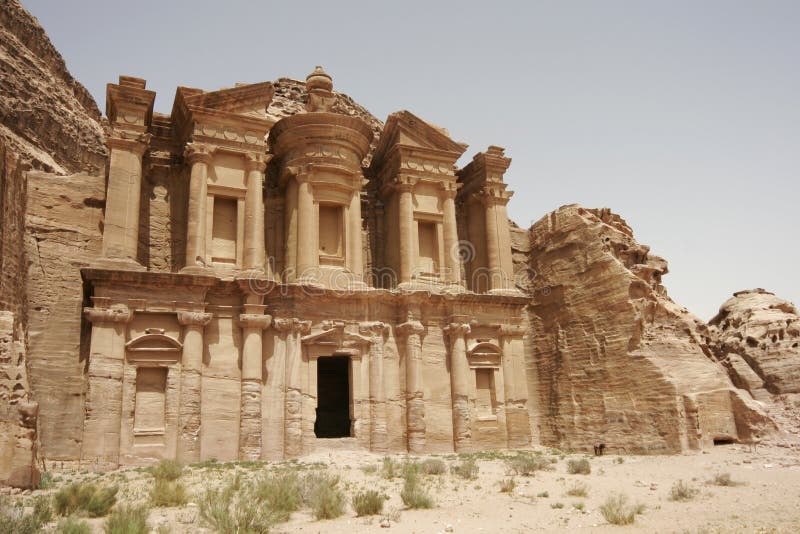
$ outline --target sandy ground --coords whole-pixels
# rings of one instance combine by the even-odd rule
[[[340,475],[342,488],[348,496],[365,489],[376,489],[389,496],[383,514],[392,518],[389,528],[381,527],[381,516],[357,518],[349,506],[342,518],[317,522],[306,510],[294,513],[289,522],[275,526],[274,532],[337,533],[370,532],[406,533],[585,532],[800,532],[800,450],[762,445],[754,452],[741,445],[725,445],[706,452],[672,456],[614,456],[590,457],[590,475],[567,474],[567,460],[585,457],[537,447],[530,451],[553,460],[553,471],[539,471],[529,477],[515,476],[516,487],[512,494],[500,493],[499,482],[508,477],[507,452],[475,454],[479,471],[476,480],[465,480],[452,473],[423,476],[424,483],[437,505],[431,510],[405,510],[399,495],[404,481],[400,478],[386,479],[381,475],[382,456],[358,451],[339,450],[321,451],[290,465],[302,472],[322,470]],[[187,467],[182,479],[192,495],[232,479],[237,472],[244,481],[287,463],[273,464],[221,464],[211,467]],[[120,502],[145,502],[153,478],[142,468],[99,475],[75,472],[56,473],[55,489],[73,480],[92,480],[120,484]],[[190,503],[182,507],[152,509],[149,522],[153,528],[161,525],[173,532],[209,532],[198,522],[196,505]],[[617,526],[607,523],[598,509],[611,493],[622,493],[645,507],[632,526]],[[700,492],[689,502],[676,502],[669,499],[671,486],[681,479]],[[718,473],[729,473],[736,486],[719,486],[709,483]],[[588,493],[585,498],[568,496],[565,492],[577,482],[585,484]],[[456,455],[439,455],[450,467],[460,462]],[[11,496],[26,501],[43,491]],[[102,519],[89,521],[98,533],[102,531]],[[401,463],[405,456],[393,456]]]

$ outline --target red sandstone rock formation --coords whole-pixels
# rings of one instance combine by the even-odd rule
[[[530,388],[538,392],[537,417],[541,442],[571,449],[585,449],[596,443],[605,443],[609,449],[631,452],[675,452],[730,440],[748,440],[775,427],[747,392],[736,388],[713,358],[709,345],[709,330],[703,322],[670,299],[660,281],[667,270],[666,261],[649,253],[649,247],[636,243],[629,225],[608,210],[588,210],[574,205],[558,208],[530,228],[529,261],[527,266],[531,288],[529,349],[527,353]]]

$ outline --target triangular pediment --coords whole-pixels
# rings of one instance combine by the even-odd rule
[[[191,108],[226,112],[241,115],[249,115],[259,117],[266,117],[266,111],[272,99],[274,92],[274,88],[272,82],[263,82],[254,84],[244,84],[231,88],[226,88],[214,91],[199,91],[193,90],[184,93],[184,103]]]
[[[467,148],[467,144],[461,143],[452,139],[446,129],[434,125],[418,117],[406,109],[389,115],[382,134],[380,143],[377,149],[373,161],[379,161],[396,146],[421,149],[452,154],[454,160],[461,156]]]

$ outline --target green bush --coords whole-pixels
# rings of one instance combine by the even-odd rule
[[[339,477],[325,473],[311,473],[304,477],[301,484],[301,492],[303,497],[303,501],[309,506],[313,514],[316,519],[333,519],[340,516],[344,513],[345,500],[345,496],[339,488]]]
[[[567,470],[569,474],[582,474],[587,475],[591,473],[591,466],[588,459],[584,458],[580,459],[569,459],[567,462]]]
[[[600,511],[603,516],[610,524],[619,525],[627,525],[633,523],[636,515],[642,513],[644,508],[643,505],[628,505],[628,499],[626,495],[622,494],[610,495],[605,502],[600,507]]]
[[[40,481],[37,486],[37,489],[48,489],[52,488],[55,484],[54,478],[52,473],[46,471],[41,473]]]
[[[187,501],[187,492],[185,487],[180,482],[163,479],[156,479],[153,487],[150,493],[150,503],[155,507],[171,507],[184,505]]]
[[[403,502],[408,508],[417,509],[428,509],[434,507],[434,502],[432,498],[420,484],[418,474],[409,472],[405,478],[404,486],[401,492],[401,498]]]
[[[151,475],[157,480],[161,480],[174,481],[181,477],[183,472],[183,468],[182,464],[174,460],[162,460],[156,465],[150,468]]]
[[[136,507],[132,506],[121,505],[113,510],[104,523],[104,532],[107,534],[148,534],[149,528],[147,521],[149,511],[147,507],[143,506]]]
[[[474,480],[478,478],[479,468],[474,458],[469,458],[455,465],[451,469],[452,473],[466,480]]]
[[[99,487],[91,483],[73,483],[59,490],[54,496],[54,505],[57,514],[62,516],[71,515],[80,511],[86,512],[91,517],[101,517],[106,515],[116,502],[117,486]]]
[[[691,500],[700,492],[693,488],[687,483],[682,480],[680,480],[674,483],[670,491],[669,500],[679,502],[683,502]]]
[[[507,461],[507,467],[511,474],[523,476],[531,476],[537,471],[544,470],[549,471],[553,470],[552,463],[545,458],[540,456],[531,456],[524,454],[519,454]]]
[[[382,512],[385,499],[385,496],[374,490],[369,490],[364,492],[360,492],[354,495],[352,499],[352,506],[358,517],[359,516],[363,516],[376,515]]]
[[[447,467],[446,463],[442,460],[437,458],[431,458],[423,461],[420,466],[422,474],[431,475],[439,475],[443,474],[447,472]]]
[[[85,521],[80,519],[75,516],[70,516],[63,519],[57,524],[56,531],[59,534],[91,534],[92,530],[90,525]]]

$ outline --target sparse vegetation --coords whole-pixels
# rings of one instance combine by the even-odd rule
[[[299,509],[302,503],[302,498],[299,478],[295,472],[287,470],[261,479],[255,482],[254,493],[257,499],[280,516],[286,516],[280,520],[288,520],[290,513]]]
[[[408,508],[417,509],[428,509],[434,507],[434,501],[427,491],[421,485],[418,474],[413,472],[408,472],[405,477],[404,487],[401,492],[401,498],[403,502]]]
[[[59,490],[55,495],[53,500],[56,513],[62,516],[71,515],[80,511],[86,512],[91,517],[105,517],[116,502],[116,497],[118,490],[117,486],[98,487],[94,484],[86,482],[87,483],[73,483]]]
[[[229,484],[221,489],[210,489],[200,495],[198,500],[200,517],[202,524],[221,534],[238,534],[242,533],[257,534],[266,534],[277,521],[274,513],[267,506],[258,506],[257,499],[249,492],[239,495],[233,484]]]
[[[363,466],[360,468],[363,473],[368,475],[375,474],[378,470],[378,466],[377,466],[373,464],[369,464],[371,465]]]
[[[304,477],[301,484],[301,493],[305,504],[309,506],[313,514],[316,519],[332,519],[341,516],[344,512],[345,496],[339,487],[339,477],[337,476],[325,473],[311,473]]]
[[[700,492],[698,490],[693,488],[687,483],[682,480],[679,480],[674,483],[670,490],[669,497],[669,501],[683,502],[691,500]]]
[[[589,460],[585,458],[579,459],[569,459],[567,462],[567,470],[569,474],[580,474],[587,475],[591,473],[591,466]]]
[[[46,471],[41,473],[40,480],[37,486],[37,489],[49,489],[55,486],[55,481],[52,473]]]
[[[152,506],[157,507],[167,507],[180,506],[186,504],[187,500],[187,492],[185,487],[179,481],[175,480],[156,479],[150,493],[150,501]]]
[[[156,465],[149,469],[151,474],[156,480],[161,480],[174,481],[181,477],[183,472],[183,466],[179,462],[172,460],[162,460]]]
[[[563,503],[559,502],[555,502],[550,505],[552,509],[563,509],[564,507]]]
[[[0,532],[7,532],[17,534],[33,534],[39,532],[44,525],[52,519],[52,511],[49,499],[43,495],[34,500],[33,512],[26,513],[20,503],[13,505],[5,501],[0,502]]]
[[[456,475],[466,480],[474,480],[478,478],[479,468],[474,458],[469,458],[451,467],[451,472]]]
[[[368,490],[368,491],[356,493],[352,499],[352,506],[358,517],[359,516],[363,516],[376,515],[382,512],[386,497],[380,493],[374,490]]]
[[[439,475],[447,473],[447,467],[446,463],[442,460],[437,458],[431,458],[423,461],[420,466],[422,474],[431,475]]]
[[[553,470],[552,463],[544,457],[538,456],[533,456],[521,453],[507,460],[508,471],[512,474],[523,476],[531,476],[537,471],[545,470],[548,471]]]
[[[92,530],[90,525],[86,521],[74,516],[70,516],[63,519],[56,525],[56,532],[59,534],[91,534]]]
[[[620,457],[622,456],[615,458],[615,463],[619,464],[623,464],[625,461],[624,457]]]
[[[588,493],[588,487],[585,483],[581,482],[574,482],[566,492],[568,496],[579,497],[587,497]]]
[[[626,525],[631,524],[635,521],[635,516],[643,512],[644,506],[639,504],[635,505],[629,505],[627,496],[623,494],[616,494],[608,497],[604,503],[600,507],[600,512],[609,524],[620,525]]]
[[[549,492],[545,491],[543,492],[541,492],[536,495],[539,498],[549,498]]]
[[[115,508],[113,512],[109,515],[104,524],[104,532],[107,534],[146,534],[150,531],[147,521],[149,511],[147,507],[141,506],[137,507],[122,505]]]
[[[718,486],[731,487],[741,485],[743,485],[743,483],[732,480],[730,473],[717,473],[709,482],[710,484]]]
[[[382,466],[381,473],[382,477],[386,479],[391,479],[395,478],[399,476],[399,467],[396,461],[391,458],[387,456],[383,458],[382,462]]]
[[[573,504],[572,502],[572,507],[577,510],[583,512],[585,509],[585,504],[582,502],[574,502]]]
[[[509,477],[500,481],[500,493],[512,493],[516,486],[516,483],[513,477]]]

